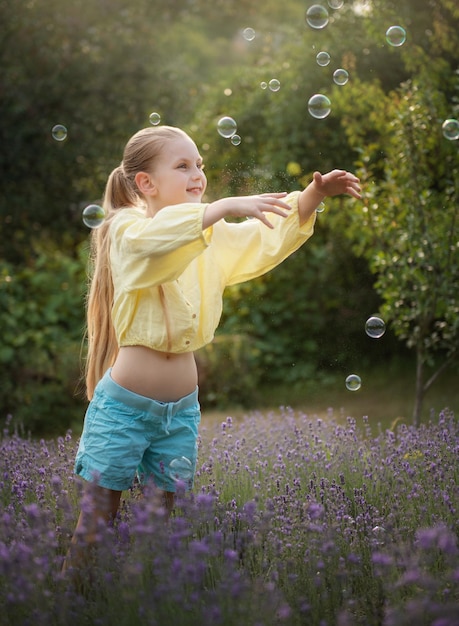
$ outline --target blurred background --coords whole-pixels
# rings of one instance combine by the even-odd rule
[[[445,406],[458,410],[459,278],[458,258],[459,184],[459,7],[456,0],[328,0],[316,5],[295,0],[213,0],[73,0],[0,0],[0,130],[1,136],[0,263],[0,420],[11,414],[32,435],[63,433],[68,428],[81,429],[86,404],[82,379],[89,229],[81,219],[85,206],[100,203],[107,176],[120,161],[126,140],[140,128],[158,123],[180,126],[194,138],[205,160],[208,179],[207,201],[226,195],[302,189],[316,170],[350,169],[362,177],[363,201],[333,198],[318,215],[315,236],[280,267],[260,279],[227,290],[222,323],[214,342],[197,354],[203,411],[241,409],[290,404],[312,409],[358,402],[358,412],[392,420],[401,417],[417,424]],[[368,335],[364,326],[371,315],[383,320],[386,332],[377,339]],[[227,115],[237,123],[236,138],[221,137],[217,121]],[[362,378],[361,390],[348,392],[344,381],[351,372]],[[317,112],[307,104],[316,93],[326,97]]]

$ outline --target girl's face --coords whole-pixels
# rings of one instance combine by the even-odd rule
[[[207,185],[207,180],[203,170],[203,161],[194,142],[188,137],[180,137],[169,141],[165,144],[150,176],[153,191],[149,199],[149,203],[156,212],[166,206],[191,202],[196,203],[201,201]]]

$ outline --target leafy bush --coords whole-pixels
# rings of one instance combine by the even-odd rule
[[[0,326],[2,330],[2,341],[0,347],[0,364],[3,370],[0,388],[0,412],[3,416],[10,413],[23,423],[26,430],[54,432],[68,426],[81,410],[81,403],[74,399],[78,392],[79,362],[84,314],[84,281],[83,246],[76,258],[57,248],[32,244],[33,254],[28,265],[19,268],[5,261],[0,261]]]

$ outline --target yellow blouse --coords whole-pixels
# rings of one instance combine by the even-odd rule
[[[123,208],[113,219],[110,229],[110,257],[114,289],[112,317],[119,346],[142,345],[161,351],[176,353],[194,351],[212,341],[222,313],[223,293],[226,286],[246,281],[268,272],[301,246],[313,234],[315,214],[303,226],[299,227],[298,206],[299,192],[293,192],[284,199],[292,208],[287,218],[268,213],[268,218],[275,227],[271,230],[255,218],[234,224],[221,220],[203,231],[202,226],[203,214],[207,205],[202,203],[189,203],[165,207],[150,219],[141,208]]]

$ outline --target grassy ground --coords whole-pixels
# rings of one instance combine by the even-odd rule
[[[362,380],[362,386],[358,391],[352,392],[347,390],[344,382],[345,376],[331,378],[316,383],[309,381],[302,386],[287,386],[271,387],[260,390],[260,400],[257,404],[256,410],[276,412],[281,406],[289,406],[311,416],[325,419],[331,408],[335,417],[353,417],[359,422],[366,415],[373,432],[377,432],[379,423],[383,429],[391,427],[395,421],[411,424],[414,399],[414,370],[411,364],[394,363],[358,373]],[[422,416],[423,424],[428,421],[432,412],[436,415],[447,406],[459,416],[459,373],[451,370],[438,379],[425,395]],[[251,412],[250,410],[228,408],[224,410],[203,410],[203,425],[208,425],[223,420],[228,416],[238,419]]]

